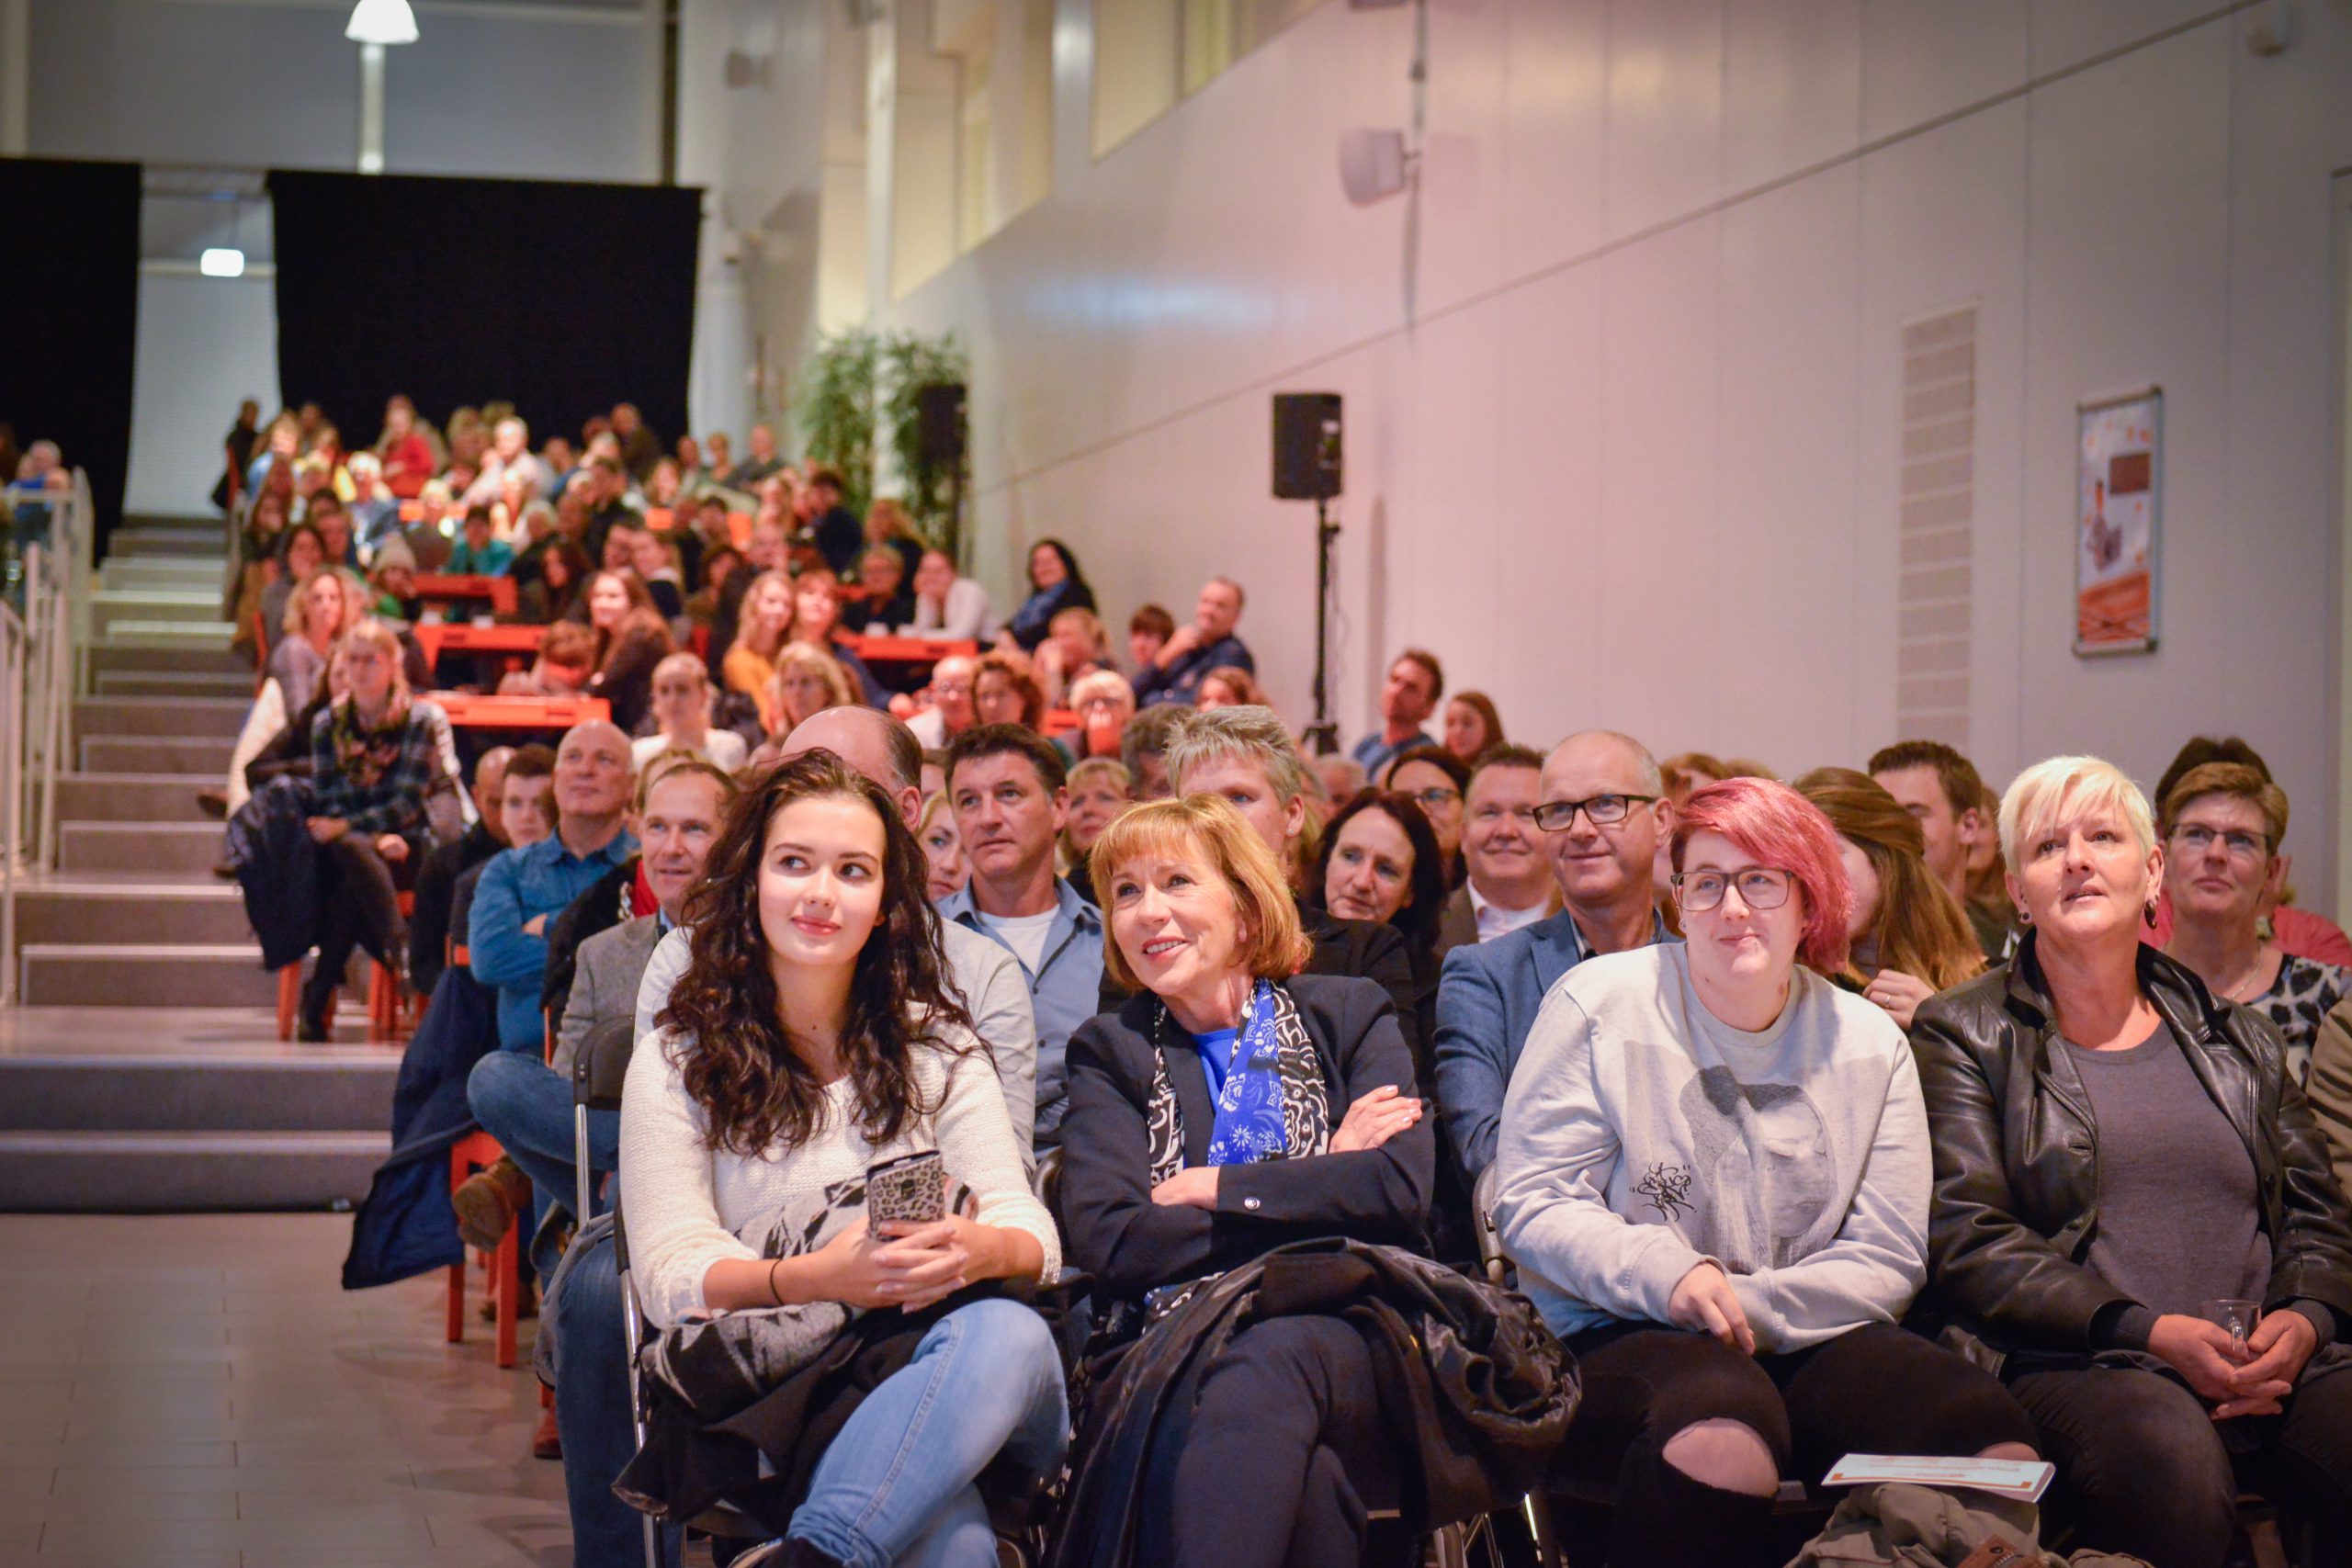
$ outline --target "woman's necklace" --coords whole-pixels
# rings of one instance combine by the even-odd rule
[[[2217,988],[2217,995],[2225,1001],[2244,1004],[2261,995],[2266,987],[2259,986],[2266,965],[2266,953],[2257,946],[2250,969],[2232,984]]]

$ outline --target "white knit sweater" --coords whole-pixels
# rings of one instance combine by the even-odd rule
[[[1028,1232],[1043,1249],[1042,1282],[1058,1279],[1060,1257],[1057,1227],[1028,1185],[1003,1097],[985,1050],[956,1057],[935,1046],[917,1047],[914,1077],[925,1103],[944,1099],[937,1114],[885,1145],[869,1144],[854,1125],[849,1080],[830,1086],[826,1124],[807,1145],[748,1157],[706,1146],[707,1115],[686,1092],[673,1055],[682,1038],[667,1029],[644,1037],[629,1064],[621,1114],[619,1167],[633,1280],[647,1317],[663,1329],[707,1309],[702,1282],[711,1264],[723,1259],[756,1260],[760,1254],[734,1233],[775,1213],[789,1199],[815,1199],[830,1185],[856,1177],[876,1163],[911,1153],[939,1150],[948,1175],[970,1187],[977,1198],[979,1223]],[[956,1044],[973,1043],[967,1032]]]

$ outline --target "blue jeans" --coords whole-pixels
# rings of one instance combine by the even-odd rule
[[[1056,1344],[1045,1321],[1027,1307],[1005,1299],[980,1300],[948,1314],[925,1333],[911,1361],[869,1393],[824,1454],[787,1532],[851,1568],[992,1568],[997,1561],[994,1535],[974,1481],[1001,1453],[1025,1470],[1043,1474],[1057,1466],[1069,1440],[1066,1390]]]
[[[578,1258],[542,1306],[557,1333],[556,1413],[563,1450],[563,1468],[572,1529],[574,1568],[643,1568],[642,1517],[615,1495],[610,1488],[635,1452],[620,1287],[608,1235],[594,1242]],[[663,1562],[677,1562],[680,1531],[662,1529]]]
[[[482,1056],[472,1069],[468,1081],[468,1101],[476,1119],[535,1185],[534,1227],[552,1202],[570,1210],[576,1202],[576,1154],[573,1121],[573,1090],[571,1082],[530,1054],[497,1050]],[[593,1111],[588,1117],[591,1173],[611,1172],[617,1165],[618,1113]],[[532,1255],[529,1261],[543,1280],[552,1273],[558,1257]]]

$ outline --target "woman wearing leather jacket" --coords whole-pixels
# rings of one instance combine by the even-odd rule
[[[1371,980],[1299,975],[1309,947],[1277,861],[1239,812],[1221,796],[1198,795],[1136,807],[1106,828],[1091,859],[1095,890],[1111,933],[1105,959],[1115,978],[1139,994],[1076,1031],[1069,1044],[1069,1110],[1063,1125],[1060,1204],[1069,1247],[1119,1320],[1144,1322],[1147,1342],[1200,1283],[1292,1241],[1330,1235],[1419,1250],[1434,1171],[1433,1133],[1390,1001]],[[1270,1317],[1238,1332],[1204,1375],[1173,1461],[1155,1461],[1141,1474],[1141,1537],[1173,1568],[1281,1568],[1289,1562],[1363,1561],[1363,1495],[1383,1490],[1394,1448],[1363,1336],[1340,1315],[1314,1313]],[[1106,1412],[1152,1396],[1148,1387],[1128,1387],[1149,1359],[1139,1348],[1097,1373],[1092,1409]],[[1117,1463],[1122,1453],[1090,1414],[1078,1465]]]
[[[2215,998],[2188,968],[2144,943],[2164,868],[2147,801],[2118,770],[2091,757],[2058,757],[2028,769],[2009,786],[1999,814],[2008,886],[2028,932],[2012,962],[1920,1006],[1913,1030],[1935,1150],[1928,1304],[1945,1315],[1945,1338],[2001,1371],[2062,1473],[2052,1508],[2073,1517],[2082,1544],[2137,1554],[2162,1568],[2216,1568],[2228,1551],[2239,1483],[2261,1486],[2315,1518],[2332,1562],[2344,1562],[2352,1529],[2352,1379],[2328,1375],[2352,1363],[2336,1341],[2352,1319],[2352,1231],[2319,1134],[2268,1019]],[[2231,1297],[2260,1303],[2261,1321],[2241,1338],[2203,1314]]]

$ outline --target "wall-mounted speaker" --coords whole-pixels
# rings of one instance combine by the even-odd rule
[[[1358,129],[1342,132],[1340,148],[1340,165],[1343,188],[1350,202],[1361,206],[1375,202],[1404,188],[1408,164],[1404,135],[1398,130]]]

